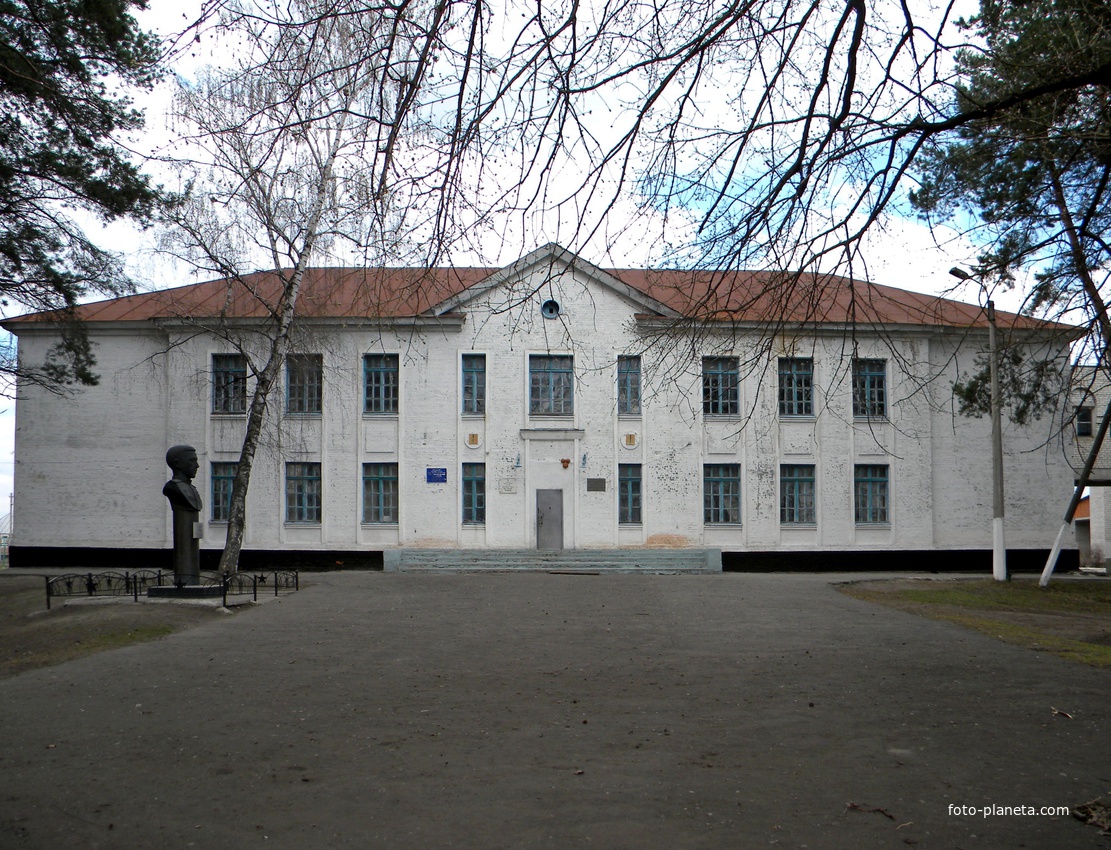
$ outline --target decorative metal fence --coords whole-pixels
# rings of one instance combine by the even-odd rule
[[[146,569],[133,572],[71,573],[45,578],[46,606],[50,610],[52,598],[79,597],[115,597],[129,595],[136,601],[151,586],[171,586],[174,580],[174,572]],[[299,575],[297,571],[278,570],[269,573],[261,572],[257,573],[239,572],[228,575],[212,572],[202,574],[202,585],[222,585],[223,604],[226,605],[228,596],[240,596],[249,594],[257,601],[259,587],[273,586],[274,595],[299,590]]]

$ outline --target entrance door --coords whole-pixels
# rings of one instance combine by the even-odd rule
[[[561,550],[563,546],[563,490],[559,489],[536,490],[537,532],[537,549],[542,550]]]

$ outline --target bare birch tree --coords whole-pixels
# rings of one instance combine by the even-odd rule
[[[188,128],[180,144],[190,154],[176,163],[192,175],[185,202],[173,212],[166,245],[198,270],[228,281],[228,305],[245,296],[263,313],[259,321],[238,322],[229,309],[217,317],[189,317],[200,332],[213,333],[237,346],[255,380],[246,415],[246,430],[231,497],[226,542],[219,569],[234,572],[244,540],[246,494],[270,402],[289,350],[305,268],[336,256],[358,256],[370,264],[398,256],[404,239],[391,178],[398,137],[412,126],[413,93],[432,58],[434,42],[423,16],[436,17],[437,8],[383,7],[374,15],[347,15],[340,3],[326,3],[326,15],[311,0],[263,7],[228,4],[218,32],[238,58],[230,67],[206,70],[195,82],[182,82],[174,108],[178,126]],[[259,286],[251,273],[261,269],[273,271],[266,279],[277,287]]]

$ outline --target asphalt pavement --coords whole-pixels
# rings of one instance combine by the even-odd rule
[[[844,575],[732,574],[702,576],[426,575],[351,572],[302,575],[302,591],[149,643],[116,650],[0,681],[0,848],[637,848],[1103,848],[1111,844],[1096,828],[1045,807],[1071,807],[1111,793],[1111,673],[1002,643],[970,631],[848,598],[830,586]]]

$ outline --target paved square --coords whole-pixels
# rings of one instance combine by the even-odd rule
[[[811,847],[1108,848],[1098,831],[1067,816],[950,816],[949,806],[1071,806],[1111,791],[1110,674],[846,597],[829,587],[842,576],[765,574],[704,576],[418,575],[354,573],[305,574],[301,593],[161,640],[0,681],[0,847],[39,848],[666,848]]]

